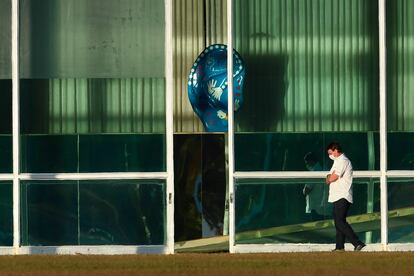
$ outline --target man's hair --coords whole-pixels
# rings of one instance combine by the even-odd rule
[[[334,151],[336,150],[340,153],[342,153],[342,149],[339,143],[337,142],[333,142],[331,143],[327,146],[326,151],[330,150]]]

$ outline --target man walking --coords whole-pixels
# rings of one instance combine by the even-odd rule
[[[366,245],[361,241],[360,241],[349,224],[347,223],[346,218],[349,207],[353,203],[352,184],[353,171],[351,162],[344,154],[339,143],[333,142],[326,149],[330,159],[334,161],[332,168],[326,178],[326,182],[329,186],[329,193],[328,202],[333,203],[333,218],[335,223],[336,233],[336,248],[332,251],[344,251],[345,237],[354,245],[354,251],[359,251]]]

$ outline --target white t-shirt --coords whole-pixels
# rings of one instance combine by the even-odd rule
[[[333,165],[329,173],[331,174],[334,172],[339,177],[336,181],[329,184],[329,195],[328,202],[334,202],[342,198],[346,199],[348,202],[353,203],[352,184],[353,171],[351,161],[343,154],[339,155],[334,161]]]

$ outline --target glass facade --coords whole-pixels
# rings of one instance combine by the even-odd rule
[[[361,163],[355,164],[355,170],[371,170],[380,168],[375,161],[379,148],[375,138],[379,129],[378,46],[377,1],[281,1],[251,1],[235,0],[234,5],[234,45],[246,62],[247,73],[245,92],[245,103],[235,118],[236,128],[235,140],[236,154],[236,170],[280,171],[305,170],[303,158],[309,151],[317,155],[321,162],[325,147],[332,140],[341,142],[356,160],[362,157]],[[241,163],[250,158],[257,160],[251,169]]]
[[[13,195],[12,181],[0,181],[0,246],[9,246],[13,245],[13,203],[12,201]]]
[[[387,103],[388,139],[388,148],[393,150],[388,150],[388,169],[393,170],[414,170],[414,151],[412,146],[414,139],[414,112],[412,107],[414,102],[414,92],[411,88],[413,83],[412,79],[414,60],[414,42],[410,39],[414,34],[413,24],[414,20],[411,15],[414,10],[414,2],[405,0],[399,0],[395,1],[387,1]]]
[[[411,88],[413,81],[412,79],[414,59],[414,44],[410,39],[414,33],[413,25],[414,21],[410,13],[414,11],[414,2],[405,0],[399,0],[395,1],[387,1],[387,98],[388,154],[387,158],[388,162],[387,166],[389,170],[405,170],[413,172],[412,178],[399,178],[397,177],[389,178],[387,182],[388,186],[389,232],[389,243],[410,243],[414,242],[413,231],[414,224],[412,212],[414,202],[412,196],[414,171],[414,152],[413,148],[414,134],[414,115],[412,107],[414,100],[414,94]]]
[[[234,30],[233,39],[236,48],[246,61],[247,73],[245,93],[245,104],[235,118],[235,171],[328,171],[332,163],[326,156],[325,148],[332,141],[340,141],[346,154],[352,161],[354,170],[379,170],[379,98],[378,77],[379,73],[378,16],[378,1],[251,1],[235,0],[234,5]],[[327,189],[322,180],[306,179],[236,179],[235,190],[235,244],[287,243],[332,243],[335,239],[335,228],[331,219],[332,207],[327,201]],[[369,217],[373,220],[355,224],[354,229],[366,243],[380,243],[379,181],[374,179],[354,179],[355,202],[351,207],[349,220],[357,222],[362,218]],[[306,187],[312,192],[304,196]]]
[[[327,186],[314,176],[329,171],[332,162],[326,156],[325,148],[332,141],[340,141],[354,168],[354,199],[348,219],[361,240],[368,244],[391,243],[414,243],[413,231],[414,223],[412,192],[414,188],[414,95],[412,89],[414,23],[411,14],[414,4],[411,0],[386,0],[386,110],[380,110],[380,44],[378,17],[381,7],[378,0],[273,0],[232,0],[233,35],[227,36],[227,1],[171,1],[169,6],[162,0],[41,0],[18,0],[20,13],[12,15],[12,0],[0,0],[0,247],[14,246],[13,218],[20,221],[20,246],[63,246],[124,245],[170,247],[172,229],[177,243],[228,235],[230,204],[234,204],[234,245],[333,244],[335,237],[331,205],[327,201]],[[187,98],[187,78],[193,62],[204,48],[215,43],[227,44],[230,39],[244,60],[246,69],[243,104],[235,115],[234,133],[205,133]],[[18,171],[13,171],[12,94],[15,76],[19,85],[19,126]],[[19,73],[12,77],[12,19],[19,19],[18,41]],[[382,171],[386,176],[388,219],[388,229],[381,228],[381,176]],[[13,217],[13,180],[19,184],[20,217]],[[172,125],[165,123],[169,104],[174,105]],[[380,137],[387,136],[385,151],[381,151]],[[171,41],[165,41],[168,27],[173,28]],[[387,130],[380,129],[381,119],[386,118]],[[167,151],[167,142],[174,132],[173,144]],[[234,150],[230,147],[229,136],[234,134]],[[234,161],[234,172],[229,171],[229,161]],[[234,190],[229,185],[229,177],[234,177]],[[174,158],[174,171],[166,164]],[[386,153],[386,170],[380,163]],[[166,68],[165,63],[171,59],[173,68]],[[388,234],[386,242],[380,232],[385,230]],[[174,178],[174,188],[167,183]],[[313,194],[303,195],[307,188]],[[174,229],[169,220],[174,219]]]
[[[167,242],[167,182],[159,175],[166,172],[166,161],[165,20],[164,1],[159,0],[125,1],[103,1],[49,0],[45,1],[19,0],[19,35],[20,167],[19,173],[30,173],[29,177],[20,181],[20,246],[109,245],[165,246]],[[11,1],[1,1],[1,51],[0,86],[1,90],[0,149],[0,172],[11,172],[11,107],[11,46],[4,43],[11,42],[11,24],[2,24],[11,20]],[[12,189],[11,182],[1,183],[1,245],[13,245],[12,226]],[[59,173],[106,173],[106,180],[98,180],[93,174],[85,180],[77,180],[64,174],[58,181],[55,176]],[[123,173],[134,173],[140,178],[140,173],[151,173],[155,179],[123,179]]]
[[[328,186],[320,179],[273,179],[269,180],[257,179],[245,179],[236,181],[235,190],[235,230],[235,244],[292,243],[331,243],[335,241],[335,229],[332,219],[332,204],[328,202]],[[380,243],[380,196],[378,179],[360,179],[356,178],[353,182],[354,201],[348,213],[348,220],[361,240],[367,243]],[[312,190],[307,196],[303,195],[305,187]]]
[[[0,173],[12,173],[12,139],[11,135],[12,131],[12,105],[11,56],[11,0],[1,0],[0,3]]]
[[[163,245],[165,241],[166,214],[165,185],[165,180],[111,180],[99,181],[21,181],[21,210],[22,214],[21,225],[21,235],[22,245],[40,245],[44,246],[61,245]]]
[[[354,170],[379,170],[379,132],[319,132],[315,133],[279,132],[269,132],[235,133],[235,162],[237,171],[308,171],[316,170],[325,171],[329,170],[332,162],[325,153],[325,149],[328,144],[333,141],[340,141],[347,156],[351,159]],[[319,163],[319,167],[309,168],[306,156],[310,155]]]
[[[0,174],[12,172],[12,96],[11,51],[11,0],[0,0]],[[13,246],[13,190],[12,181],[0,181],[0,246]]]
[[[57,172],[100,172],[165,171],[165,135],[164,8],[164,1],[97,1],[91,0],[80,3],[74,0],[45,1],[24,0],[20,2],[20,56],[21,122],[22,172],[34,173]]]
[[[412,196],[414,189],[414,178],[390,178],[388,181],[388,198],[389,220],[389,243],[410,243],[414,242],[414,199]]]

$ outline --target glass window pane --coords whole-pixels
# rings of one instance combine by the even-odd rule
[[[0,125],[6,126],[10,125],[10,127],[5,127],[7,128],[6,133],[1,133],[0,131],[0,173],[11,173],[12,171],[12,144],[11,123],[11,119],[8,121],[4,122],[4,117],[0,119]],[[1,108],[5,105],[7,105],[0,101],[0,113],[3,113],[2,112]],[[0,89],[0,95],[4,95],[8,93],[1,93],[1,92],[5,91]],[[6,111],[7,110],[9,106],[5,107]],[[9,102],[11,108],[11,99]],[[5,102],[7,103],[7,98]],[[1,84],[1,79],[0,82]],[[11,95],[11,90],[10,93]]]
[[[174,134],[174,182],[175,196],[174,211],[175,241],[183,241],[223,235],[226,192],[225,141],[224,134],[213,134]]]
[[[376,168],[374,154],[377,150],[373,138],[366,137],[379,130],[378,55],[378,8],[376,0],[356,1],[348,4],[341,0],[329,1],[286,1],[282,0],[270,1],[252,1],[234,0],[234,46],[246,62],[246,76],[243,105],[235,116],[236,130],[236,155],[254,157],[252,167],[240,163],[247,159],[236,157],[236,170],[305,170],[302,157],[307,153],[305,148],[308,143],[319,151],[332,140],[337,140],[350,149],[355,149],[364,160],[355,169],[371,170]],[[292,134],[292,140],[286,141],[282,134]],[[279,135],[283,138],[272,139],[267,137]],[[367,143],[373,143],[372,149]]]
[[[387,160],[388,162],[387,170],[414,170],[414,150],[412,150],[414,146],[414,132],[406,131],[394,131],[392,132],[388,132],[387,140],[388,152],[387,150],[388,156]]]
[[[161,180],[145,181],[127,180],[129,181],[81,181],[79,189],[80,197],[79,207],[80,217],[80,244],[86,245],[97,244],[148,245],[163,245],[166,241],[166,218],[165,181]]]
[[[108,135],[79,135],[79,168],[80,172],[99,172],[116,171],[121,172],[142,171],[146,172],[165,171],[165,156],[166,156],[164,144],[165,138],[165,134],[123,135],[106,134]]]
[[[22,181],[21,188],[21,210],[22,214],[21,235],[23,245],[39,245],[46,246],[51,245],[160,245],[165,244],[166,237],[165,232],[165,216],[166,212],[165,185],[165,180],[106,180],[102,181]]]
[[[379,132],[341,132],[339,133],[237,133],[235,136],[235,158],[237,171],[299,171],[314,170],[325,171],[330,169],[332,162],[328,157],[325,150],[329,143],[333,141],[337,141],[341,143],[343,150],[350,159],[352,163],[354,170],[379,170]],[[311,168],[306,166],[306,157],[311,153],[320,166]]]
[[[78,137],[75,135],[23,135],[21,138],[21,153],[23,157],[21,161],[21,172],[27,172],[48,173],[55,172],[77,172],[78,152]]]
[[[407,0],[397,0],[393,1],[386,1],[387,5],[386,9],[387,13],[386,23],[387,35],[387,118],[388,134],[388,169],[395,170],[414,170],[414,152],[413,148],[414,128],[414,92],[411,88],[414,84],[413,76],[414,52],[414,43],[412,40],[414,19],[411,15],[414,11],[414,5],[413,1]]]
[[[274,179],[270,180],[256,179],[237,180],[236,185],[235,220],[236,234],[235,239],[237,244],[289,243],[335,243],[335,229],[332,218],[332,204],[327,202],[328,190],[322,179]],[[367,243],[380,243],[379,179],[354,179],[353,184],[354,203],[352,204],[348,213],[348,221],[361,240]],[[303,191],[306,186],[313,189],[307,198],[303,195]]]
[[[165,122],[164,23],[164,0],[125,1],[95,0],[84,1],[68,0],[48,0],[42,1],[20,0],[21,23],[21,67],[21,118],[22,146],[25,150],[22,156],[23,172],[88,172],[165,170]],[[34,145],[39,143],[44,145],[53,144],[52,149],[45,148],[40,158]],[[148,151],[154,149],[154,157],[149,166],[143,165],[148,157]],[[92,160],[107,159],[112,163],[104,165]],[[41,165],[33,164],[42,160],[50,160]],[[66,161],[60,161],[62,155],[67,155]],[[93,135],[95,141],[88,145]],[[131,143],[138,144],[131,148]],[[76,148],[72,147],[76,140]],[[58,160],[56,165],[53,160]]]
[[[0,79],[11,79],[11,0],[0,0]]]
[[[414,178],[390,178],[388,181],[388,204],[389,216],[388,220],[389,234],[388,239],[390,243],[410,243],[414,242],[414,196],[413,198],[414,190]]]
[[[78,186],[76,181],[22,181],[20,190],[21,206],[21,241],[22,245],[44,246],[67,245],[78,245]]]
[[[13,244],[13,189],[11,181],[1,181],[0,184],[0,246],[12,246]]]
[[[12,130],[12,92],[11,69],[11,0],[0,0],[0,173],[12,173],[12,140],[11,136]]]

